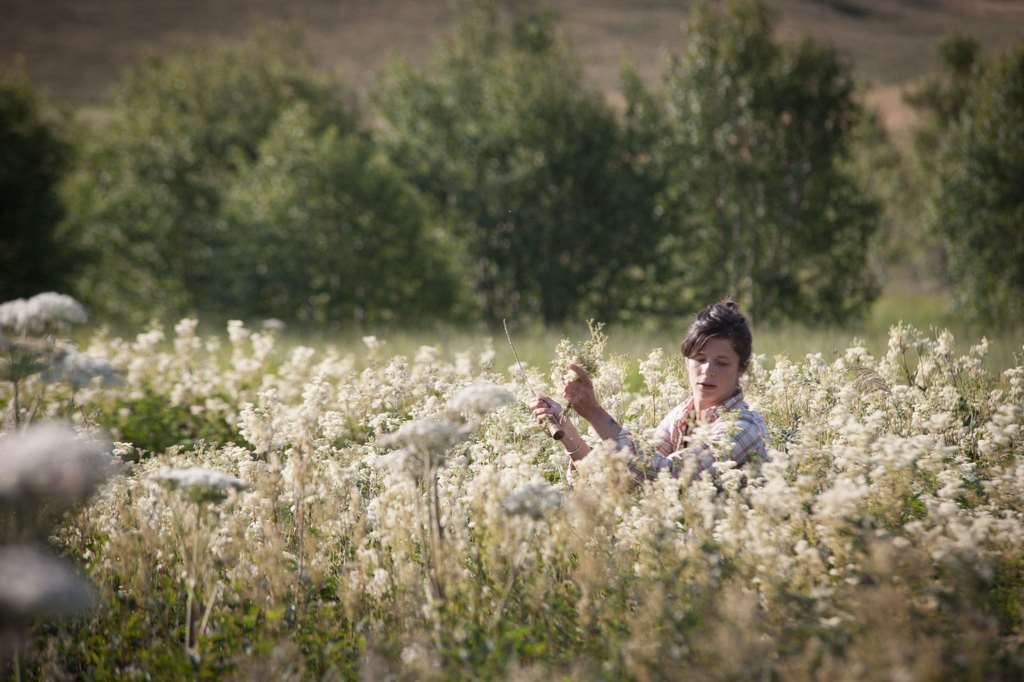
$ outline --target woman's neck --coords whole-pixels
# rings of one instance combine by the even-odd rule
[[[699,419],[703,419],[703,415],[705,411],[721,405],[730,400],[740,393],[741,389],[737,384],[736,389],[731,392],[722,400],[714,402],[710,402],[707,404],[694,398],[693,406],[697,414]]]

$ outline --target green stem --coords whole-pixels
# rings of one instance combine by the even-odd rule
[[[186,616],[184,642],[184,651],[187,658],[189,657],[192,622],[193,589],[189,586],[187,589]]]
[[[308,451],[310,447],[308,441],[304,441],[298,450],[300,459],[297,464],[297,497],[296,501],[297,549],[297,568],[296,583],[298,607],[298,614],[300,618],[304,615],[305,605],[305,592],[302,580],[304,568],[304,545],[305,509],[304,501],[305,493],[305,469],[307,462],[307,456],[312,454]]]
[[[197,633],[197,639],[205,635],[210,615],[215,602],[219,596],[220,586],[219,584],[214,587],[212,595],[207,605]]]
[[[440,520],[439,496],[438,479],[437,470],[435,469],[433,473],[433,501],[435,520],[438,542],[438,550],[442,548],[444,537],[443,527]]]
[[[196,569],[198,560],[199,531],[202,503],[196,503],[195,525],[193,529],[192,546],[192,551],[186,562],[186,577],[187,599],[186,618],[185,639],[184,643],[186,657],[190,652],[190,643],[193,643],[192,632],[192,609],[195,598],[195,585],[197,581]]]
[[[15,430],[17,430],[20,424],[20,418],[19,414],[20,410],[19,401],[19,379],[15,379],[12,381],[14,389],[13,396],[14,418]]]
[[[423,546],[423,558],[429,586],[431,590],[430,597],[432,601],[439,601],[442,597],[442,590],[436,569],[437,553],[435,538],[432,504],[429,498],[432,489],[429,482],[433,474],[429,456],[424,458],[422,488],[417,491],[417,504],[419,511],[419,526],[421,533],[421,542]]]

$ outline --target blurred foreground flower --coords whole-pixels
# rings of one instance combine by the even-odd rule
[[[0,353],[5,354],[0,360],[0,380],[16,383],[27,377],[45,370],[49,367],[48,357],[51,351],[49,344],[42,340],[31,338],[13,340],[0,337]]]
[[[54,292],[45,292],[27,299],[17,299],[0,304],[0,328],[5,328],[20,334],[39,334],[87,321],[86,309],[72,297]]]
[[[261,327],[264,331],[276,333],[280,333],[284,331],[287,326],[285,322],[277,318],[269,318],[262,320]]]
[[[545,483],[531,483],[523,486],[504,500],[503,507],[510,516],[528,516],[535,520],[539,520],[550,511],[561,506],[563,497],[561,492],[549,484]]]
[[[449,402],[449,406],[452,410],[464,414],[484,415],[514,402],[514,396],[506,390],[494,384],[487,382],[477,382],[466,387],[457,392]]]
[[[47,503],[57,508],[68,507],[88,497],[99,484],[118,471],[120,465],[111,455],[111,444],[104,440],[88,440],[77,435],[70,427],[54,423],[44,423],[30,427],[26,432],[0,438],[0,504],[12,506],[33,506]]]
[[[87,385],[95,378],[100,378],[106,387],[118,383],[120,379],[115,370],[106,360],[89,356],[69,347],[59,350],[51,364],[43,374],[43,379],[49,382],[67,382],[77,389]]]
[[[469,433],[468,429],[462,425],[449,421],[425,418],[406,422],[395,432],[385,436],[380,439],[381,444],[405,448],[412,452],[432,452],[438,454],[467,437]]]
[[[29,545],[0,546],[0,627],[26,626],[36,619],[71,617],[83,614],[91,608],[94,602],[93,589],[69,562],[52,556],[47,552]]]
[[[220,471],[198,467],[187,468],[166,468],[157,472],[152,478],[171,489],[180,489],[186,492],[190,498],[197,502],[219,502],[226,498],[231,490],[240,491],[248,488],[248,484],[240,479]]]

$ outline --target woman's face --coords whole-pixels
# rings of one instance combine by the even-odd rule
[[[739,358],[730,341],[726,338],[712,337],[705,344],[693,357],[685,358],[691,390],[698,410],[703,410],[722,403],[736,392],[740,375]]]

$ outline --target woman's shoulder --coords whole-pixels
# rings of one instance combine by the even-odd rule
[[[757,431],[763,436],[767,436],[767,426],[766,421],[761,413],[751,408],[741,393],[725,407],[725,411],[733,413],[734,419],[740,423],[741,427]]]
[[[742,427],[750,431],[754,431],[761,440],[766,439],[768,435],[768,429],[766,421],[761,413],[754,410],[746,409],[741,415],[739,420]]]

